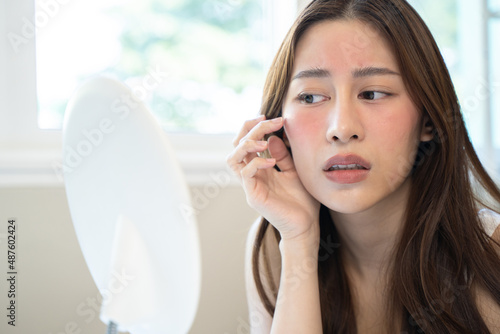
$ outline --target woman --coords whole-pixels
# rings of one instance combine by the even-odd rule
[[[449,74],[433,38],[422,20],[405,0],[318,0],[312,2],[298,18],[279,50],[267,78],[260,117],[246,122],[234,143],[235,148],[228,158],[228,164],[241,179],[248,201],[264,218],[251,229],[248,249],[249,265],[247,285],[253,333],[500,333],[500,236],[498,208],[500,192],[479,161],[469,140]]]

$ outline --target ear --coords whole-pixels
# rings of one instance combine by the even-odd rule
[[[427,113],[426,112],[422,118],[422,122],[420,138],[421,142],[428,142],[432,140],[434,136],[434,126]]]

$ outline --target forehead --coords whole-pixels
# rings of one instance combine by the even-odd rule
[[[389,44],[380,34],[379,32],[369,25],[357,20],[343,20],[323,21],[314,25],[307,30],[300,39],[297,45],[295,53],[294,72],[302,70],[305,68],[326,68],[333,72],[340,71],[348,66],[350,70],[355,67],[361,68],[375,65],[389,67],[397,72],[398,68],[396,60]]]

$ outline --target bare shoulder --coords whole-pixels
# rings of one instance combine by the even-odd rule
[[[491,239],[497,243],[494,247],[499,255],[500,258],[500,245],[499,247],[500,241],[500,225],[498,226],[497,226],[491,237]]]
[[[487,209],[481,209],[478,213],[480,219],[483,225],[483,227],[485,231],[489,236],[493,236],[493,235],[499,226],[500,224],[500,214],[491,210]]]
[[[256,286],[253,274],[252,258],[254,250],[254,245],[261,224],[261,220],[260,218],[251,225],[247,238],[245,260],[245,279],[248,305],[249,309],[249,317],[252,334],[269,333],[271,329],[272,322],[272,318],[263,305]],[[274,273],[275,269],[279,271],[279,259],[277,264],[273,260],[279,256],[279,250],[277,247],[273,247],[272,240],[266,235],[263,241],[266,245],[266,250],[273,254],[270,257],[270,265]],[[270,291],[270,282],[264,280],[263,282],[265,290]]]
[[[490,293],[483,288],[475,285],[476,302],[479,310],[486,324],[491,332],[495,334],[500,334],[500,306],[493,298]],[[490,238],[500,244],[500,226],[497,225],[495,229]],[[500,257],[500,247],[495,246],[495,247]]]

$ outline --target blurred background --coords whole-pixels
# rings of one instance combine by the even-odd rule
[[[6,254],[7,218],[16,217],[19,225],[19,265],[18,326],[12,328],[2,321],[0,327],[1,333],[103,333],[106,327],[98,320],[95,302],[100,296],[87,269],[74,232],[65,195],[61,156],[61,133],[67,101],[73,92],[88,78],[103,74],[119,79],[131,87],[137,99],[147,104],[165,130],[175,148],[189,184],[199,225],[202,254],[202,289],[199,309],[191,333],[248,333],[248,319],[243,280],[243,263],[246,232],[258,215],[247,207],[244,192],[225,167],[225,158],[231,149],[231,141],[243,121],[258,114],[262,88],[267,70],[281,41],[298,13],[309,1],[293,0],[21,0],[14,1],[0,0],[0,166],[0,254]],[[500,172],[500,65],[495,60],[500,58],[500,0],[411,0],[411,4],[418,10],[433,32],[453,78],[472,141],[489,171],[497,180]],[[0,305],[6,305],[6,280],[0,281]]]

